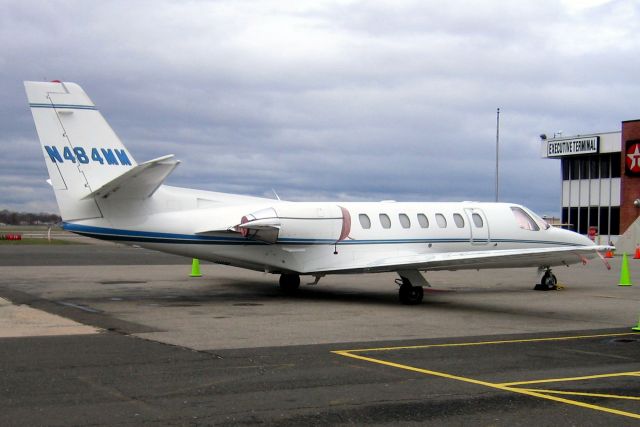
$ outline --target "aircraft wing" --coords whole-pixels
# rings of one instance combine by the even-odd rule
[[[405,270],[453,270],[491,268],[529,267],[547,267],[573,264],[581,262],[585,263],[588,259],[599,256],[598,252],[614,249],[609,246],[597,246],[571,246],[556,248],[543,248],[492,250],[461,252],[451,252],[388,257],[372,261],[353,271],[378,272]]]

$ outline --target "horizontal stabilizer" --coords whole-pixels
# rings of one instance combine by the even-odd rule
[[[223,222],[219,224],[210,225],[205,229],[197,231],[196,234],[200,234],[205,235],[211,233],[229,232],[240,233],[244,231],[246,235],[249,231],[270,230],[278,231],[282,227],[278,218],[267,218],[251,221],[252,222],[231,225],[227,222]]]
[[[265,218],[263,219],[259,219],[244,223],[242,223],[236,226],[239,229],[257,230],[270,229],[280,229],[281,225],[279,218]]]
[[[121,175],[110,181],[98,189],[83,198],[86,199],[97,197],[105,199],[107,198],[118,199],[142,199],[150,197],[164,181],[167,177],[178,165],[181,162],[173,159],[174,155],[167,155],[137,165]]]

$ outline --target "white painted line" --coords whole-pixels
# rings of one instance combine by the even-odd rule
[[[66,318],[52,314],[23,305],[14,305],[9,301],[0,297],[0,338],[42,336],[50,336],[92,334],[98,333],[100,330],[94,327],[84,325]]]

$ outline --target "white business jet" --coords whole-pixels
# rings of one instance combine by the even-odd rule
[[[279,275],[281,288],[292,293],[299,287],[301,275],[313,276],[316,284],[326,274],[397,272],[400,302],[415,305],[423,300],[423,286],[429,286],[421,272],[436,270],[526,267],[538,267],[542,277],[538,287],[553,289],[557,282],[550,267],[584,262],[610,247],[596,245],[586,237],[570,231],[552,227],[530,210],[517,204],[465,202],[446,203],[362,202],[294,202],[173,187],[162,183],[180,162],[169,155],[138,164],[81,87],[74,83],[54,82],[25,82],[26,92],[65,229],[86,236],[138,245],[146,248]]]

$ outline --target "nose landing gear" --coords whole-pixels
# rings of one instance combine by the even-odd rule
[[[535,284],[534,290],[544,291],[553,290],[558,290],[557,283],[557,278],[552,272],[550,268],[547,268],[541,279],[540,284]]]

